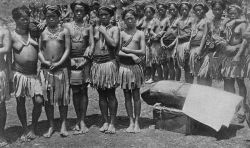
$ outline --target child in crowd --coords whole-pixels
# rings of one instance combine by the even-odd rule
[[[119,81],[124,93],[125,99],[125,104],[128,115],[130,120],[130,124],[126,131],[130,133],[134,133],[140,132],[139,121],[141,106],[140,93],[140,89],[144,81],[144,76],[142,68],[140,65],[141,59],[138,57],[145,55],[145,39],[144,32],[140,31],[136,29],[136,11],[133,9],[127,9],[122,13],[122,18],[127,26],[125,30],[121,32],[121,41],[122,47],[119,53],[120,60],[119,77]],[[134,112],[133,114],[132,97],[134,101]]]

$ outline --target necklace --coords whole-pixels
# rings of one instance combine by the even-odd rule
[[[60,33],[60,31],[58,31],[62,28],[58,27],[54,28],[56,29],[52,29],[48,27],[47,26],[48,36],[50,39],[57,39]]]
[[[73,24],[73,27],[75,32],[80,31],[81,33],[84,29],[84,26],[78,26],[75,21]]]
[[[25,44],[25,40],[24,42],[22,35],[18,34],[15,30],[15,33],[17,37],[17,38],[24,46],[28,46],[30,43],[30,33],[28,33],[28,38]]]

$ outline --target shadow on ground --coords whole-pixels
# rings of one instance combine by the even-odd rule
[[[23,132],[23,130],[21,126],[14,126],[10,127],[5,130],[6,136],[7,140],[8,138],[9,143],[15,143],[21,136]],[[94,114],[86,117],[86,123],[88,127],[93,126],[101,127],[103,123],[103,121],[101,115],[97,114]],[[125,116],[118,116],[117,118],[117,122],[116,127],[118,131],[124,129],[126,129],[129,125],[129,118]],[[39,136],[42,136],[47,130],[49,128],[47,120],[41,120],[43,121],[39,121],[36,133],[38,137]],[[145,118],[140,118],[140,125],[142,129],[145,129],[154,124],[154,123],[153,119]],[[69,131],[72,131],[77,122],[78,121],[74,118],[68,118],[67,121],[67,127]],[[55,131],[60,131],[60,119],[58,118],[54,120],[55,126]]]

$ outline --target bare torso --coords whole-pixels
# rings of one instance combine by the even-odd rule
[[[195,23],[192,27],[192,34],[191,45],[196,46],[200,46],[200,44],[202,40],[205,29],[205,26],[207,22],[206,19],[201,19],[199,22]]]
[[[243,32],[242,32],[244,29],[246,25],[245,23],[242,23],[238,25],[235,27],[234,26],[230,32],[232,33],[230,33],[228,32],[226,35],[227,40],[229,45],[232,46],[236,45],[241,44],[243,40],[243,35],[242,37]],[[226,30],[228,31],[230,30]],[[226,25],[227,27],[227,24]]]
[[[127,48],[135,50],[139,50],[140,48],[140,36],[141,38],[140,34],[143,32],[139,31],[135,31],[137,32],[135,33],[132,40],[128,46],[126,46]],[[130,41],[131,35],[127,33],[124,31],[122,31],[121,34],[122,42],[123,42],[122,44],[126,43],[126,41],[127,43],[129,39]]]
[[[50,33],[46,27],[45,31],[44,31],[41,36],[42,44],[42,52],[44,56],[45,60],[53,62],[59,62],[62,57],[65,51],[65,28],[61,27],[60,26],[60,30],[57,33],[53,34],[51,32]]]
[[[116,53],[110,53],[109,49],[107,48],[111,48],[106,44],[106,42],[103,36],[99,33],[99,34],[98,38],[95,34],[95,42],[94,55],[109,55],[114,56],[112,55]],[[107,26],[107,31],[108,33],[111,37],[112,38],[114,39],[114,35],[115,27],[117,26]],[[96,26],[95,31],[98,31],[98,27],[100,26]],[[97,32],[93,33],[96,34],[96,33]]]
[[[38,58],[38,43],[30,37],[30,35],[29,34],[27,39],[25,36],[24,38],[20,35],[15,32],[12,33],[13,51],[15,64],[17,64],[22,67],[25,68],[29,68],[31,71],[36,70],[37,66]],[[26,40],[24,39],[26,38]]]
[[[71,56],[83,56],[84,53],[86,49],[89,45],[90,26],[91,25],[87,25],[87,26],[83,24],[84,25],[80,27],[76,25],[77,24],[73,21],[74,22],[66,23],[65,25],[69,30],[71,38]]]

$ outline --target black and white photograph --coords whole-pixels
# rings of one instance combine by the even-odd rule
[[[250,148],[250,0],[0,0],[0,148]]]

